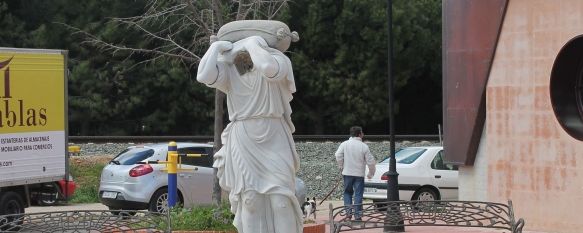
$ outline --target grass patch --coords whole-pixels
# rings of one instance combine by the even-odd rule
[[[82,158],[83,157],[70,157],[70,171],[75,180],[76,186],[75,194],[73,196],[69,201],[71,203],[99,203],[98,192],[101,173],[104,167],[111,157]]]
[[[171,211],[172,230],[182,230],[189,231],[187,230],[206,231],[236,231],[236,228],[232,224],[234,216],[230,211],[229,203],[225,203],[218,208],[210,206],[202,207],[195,207],[191,209],[174,208]]]
[[[317,223],[312,219],[306,219],[306,221],[305,219],[303,223],[306,224],[312,224]]]

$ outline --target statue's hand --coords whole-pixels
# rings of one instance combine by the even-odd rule
[[[231,50],[233,48],[233,44],[231,42],[227,41],[216,41],[211,44],[211,46],[215,47],[218,51],[218,52],[223,53],[223,52]]]
[[[222,57],[223,61],[227,63],[232,64],[236,56],[242,51],[246,51],[246,49],[243,45],[243,42],[245,42],[241,40],[231,44],[231,49],[227,50],[228,51],[221,52]]]

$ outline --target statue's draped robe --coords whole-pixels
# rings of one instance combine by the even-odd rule
[[[302,213],[295,195],[295,175],[299,167],[299,159],[292,136],[295,129],[290,117],[291,113],[290,101],[295,90],[295,86],[290,59],[278,50],[266,48],[272,55],[276,56],[281,63],[279,73],[273,78],[265,77],[254,69],[240,76],[234,65],[228,65],[219,61],[220,71],[217,79],[212,83],[207,83],[208,86],[216,88],[227,94],[227,103],[230,122],[222,134],[223,147],[215,155],[215,162],[213,166],[217,168],[221,187],[226,191],[230,192],[229,197],[232,212],[236,214],[234,224],[238,229],[240,233],[258,233],[256,232],[242,232],[242,220],[240,214],[243,208],[242,193],[248,191],[253,191],[266,195],[279,194],[287,197],[296,212],[297,229],[302,230]],[[273,223],[272,209],[266,200],[267,212],[265,217],[267,232],[274,226],[268,226]]]

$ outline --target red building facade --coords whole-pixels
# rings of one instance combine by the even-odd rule
[[[460,199],[505,202],[509,199],[513,201],[516,215],[526,220],[526,230],[557,232],[581,232],[583,222],[579,220],[579,209],[583,209],[583,137],[583,26],[583,0],[443,0],[444,26],[444,143],[447,161],[460,165]]]

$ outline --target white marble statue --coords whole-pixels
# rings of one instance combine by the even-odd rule
[[[222,27],[218,34],[218,41],[212,43],[199,64],[197,77],[198,81],[226,93],[229,118],[230,122],[222,134],[223,148],[215,154],[214,167],[217,167],[221,187],[228,192],[232,210],[235,215],[234,223],[239,233],[299,233],[303,231],[301,210],[294,193],[296,172],[299,168],[299,159],[292,136],[295,129],[290,119],[292,94],[296,91],[290,59],[282,53],[289,45],[289,41],[297,38],[297,34],[289,33],[287,26],[277,29],[283,23],[276,21],[238,21],[224,26],[228,28],[227,33]],[[264,33],[270,30],[274,31],[271,36]]]

